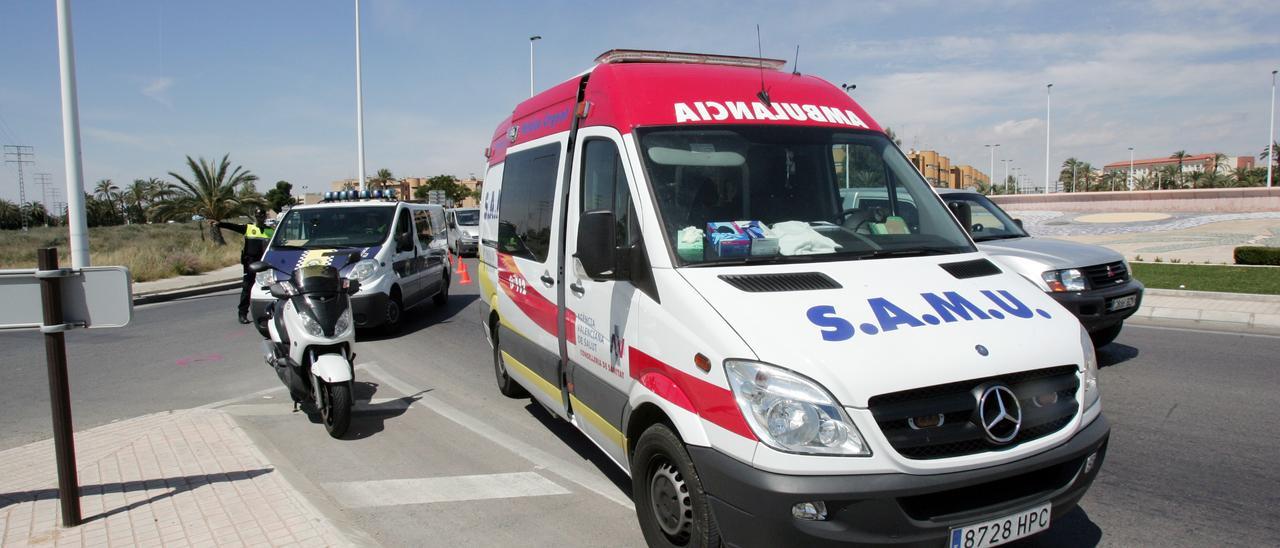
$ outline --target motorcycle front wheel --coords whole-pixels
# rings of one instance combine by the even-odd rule
[[[321,413],[324,425],[330,436],[334,438],[341,438],[349,428],[351,418],[352,404],[350,385],[346,383],[324,384],[321,389],[327,391],[327,397],[321,407]]]

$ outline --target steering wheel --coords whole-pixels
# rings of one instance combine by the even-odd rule
[[[883,223],[886,218],[881,208],[874,207],[869,210],[859,209],[848,209],[841,211],[837,217],[838,224],[848,229],[856,232],[869,222]]]

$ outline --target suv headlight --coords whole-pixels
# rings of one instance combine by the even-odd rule
[[[347,276],[349,279],[353,279],[363,283],[372,277],[377,272],[378,266],[378,262],[373,259],[363,259],[353,265]]]
[[[741,411],[757,437],[767,445],[779,450],[795,453],[856,456],[870,456],[871,452],[857,429],[834,398],[816,382],[786,369],[757,362],[734,360],[725,360],[725,367],[729,383]]]
[[[1095,350],[1089,333],[1082,326],[1080,330],[1082,347],[1085,359],[1083,377],[1083,410],[1087,410],[1099,400],[1100,394],[1098,383],[1098,363]]]
[[[1042,278],[1052,292],[1084,291],[1086,288],[1086,283],[1084,275],[1077,269],[1066,269],[1062,270],[1048,271],[1042,274]]]
[[[256,282],[259,287],[268,287],[271,283],[275,282],[275,270],[270,269],[257,273]]]

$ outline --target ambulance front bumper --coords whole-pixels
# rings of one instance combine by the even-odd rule
[[[689,446],[690,455],[695,463],[725,543],[730,546],[858,546],[913,545],[944,546],[951,528],[1004,516],[1048,502],[1052,503],[1052,523],[1073,509],[1097,475],[1105,455],[1110,427],[1101,416],[1061,446],[1019,461],[981,469],[937,475],[888,474],[824,476],[786,475],[759,470],[711,448]],[[821,500],[827,508],[826,521],[801,520],[791,515],[794,504]],[[1092,455],[1094,459],[1086,471],[1086,463]]]

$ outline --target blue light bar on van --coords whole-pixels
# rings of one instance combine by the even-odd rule
[[[667,63],[700,64],[761,68],[773,70],[781,70],[786,64],[786,60],[766,58],[665,51],[649,50],[614,49],[604,52],[594,60],[599,64],[630,63]]]
[[[323,193],[323,201],[327,202],[340,201],[383,200],[396,200],[396,193],[394,189],[378,190],[352,190],[330,191]]]

